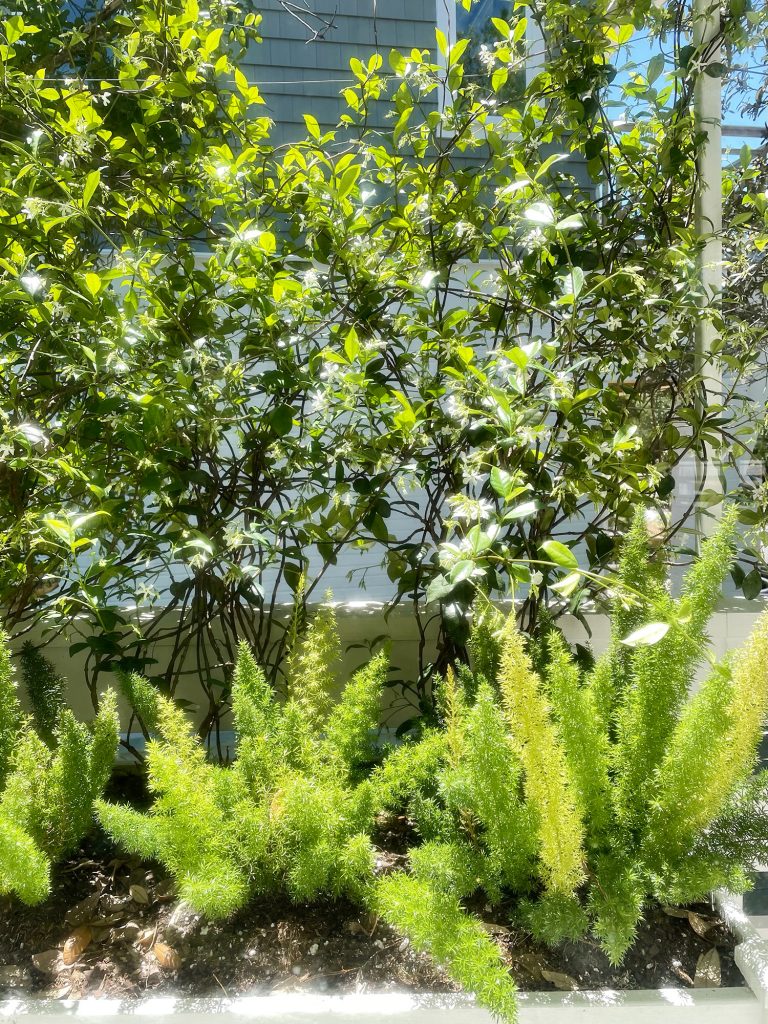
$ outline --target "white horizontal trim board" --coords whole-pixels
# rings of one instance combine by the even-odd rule
[[[154,998],[121,1001],[94,999],[78,1001],[11,1000],[0,1004],[0,1020],[22,1024],[61,1024],[66,1020],[86,1021],[90,1024],[127,1024],[132,1021],[148,1021],[164,1024],[252,1024],[263,1021],[278,1024],[454,1024],[492,1024],[492,1016],[465,997],[418,996],[402,993],[382,993],[333,997],[307,994],[290,994],[232,999]],[[760,1024],[765,1020],[763,1007],[750,989],[668,990],[628,992],[524,993],[520,994],[520,1024],[569,1024],[575,1022],[602,1024],[669,1024],[680,1021],[710,1024]]]
[[[388,992],[333,996],[298,993],[233,998],[148,997],[131,1000],[90,999],[78,1001],[15,999],[0,1002],[0,1020],[17,1024],[61,1024],[65,1020],[86,1021],[90,1024],[127,1024],[132,1021],[148,1021],[166,1024],[257,1024],[262,1021],[277,1024],[477,1024],[492,1024],[492,1016],[466,996]],[[735,957],[749,987],[693,990],[674,989],[556,993],[520,993],[520,1024],[674,1024],[679,1021],[701,1024],[768,1024],[768,945],[741,909],[740,900],[720,891],[715,898],[717,909],[738,941]]]

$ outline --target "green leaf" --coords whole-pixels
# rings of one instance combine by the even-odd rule
[[[505,512],[504,520],[507,521],[525,518],[535,514],[539,510],[540,506],[538,502],[534,500],[520,504]]]
[[[83,190],[82,201],[83,210],[87,209],[93,196],[101,181],[101,174],[100,170],[96,169],[87,174]]]
[[[579,214],[574,214],[559,221],[555,224],[555,228],[559,231],[568,231],[581,229],[584,225],[583,217]]]
[[[247,99],[249,95],[250,87],[248,80],[242,70],[236,67],[234,70],[234,80],[239,92]]]
[[[455,585],[446,577],[442,575],[437,575],[430,583],[426,592],[426,601],[428,604],[440,601],[451,594]]]
[[[533,223],[546,226],[553,225],[556,221],[555,212],[550,204],[543,202],[537,202],[526,209],[524,216]]]
[[[474,561],[467,559],[458,562],[450,568],[450,581],[454,584],[456,584],[470,578],[474,573],[476,568]]]
[[[86,286],[91,295],[95,297],[101,289],[102,282],[100,277],[97,273],[91,272],[85,273],[85,280]]]
[[[560,541],[550,540],[543,543],[540,549],[547,560],[552,562],[557,565],[566,568],[578,568],[578,561],[572,551]]]
[[[360,345],[357,333],[354,327],[351,327],[347,334],[344,343],[344,350],[349,362],[353,362],[356,358],[360,351]]]
[[[654,645],[660,641],[666,635],[670,628],[670,623],[666,622],[652,622],[634,631],[620,642],[629,647],[649,646]]]
[[[291,406],[287,405],[280,405],[270,413],[269,418],[271,429],[277,436],[282,437],[289,434],[293,425],[293,410]]]
[[[319,141],[320,137],[320,130],[318,121],[313,115],[305,113],[303,116],[308,133],[314,139]]]
[[[763,588],[763,582],[758,568],[753,568],[750,572],[745,575],[741,585],[742,593],[747,600],[753,600],[759,597]]]
[[[492,467],[490,474],[490,482],[493,489],[500,497],[505,498],[513,491],[516,486],[516,480],[510,473],[497,467]]]
[[[646,77],[649,84],[653,84],[663,71],[665,66],[665,55],[660,53],[654,55],[649,61],[646,72]]]
[[[361,167],[358,165],[352,165],[343,172],[339,180],[337,193],[340,198],[344,198],[349,194],[356,183],[361,172]]]
[[[570,597],[576,590],[582,582],[583,576],[577,572],[573,572],[564,577],[561,581],[551,585],[550,589],[557,593],[563,597]]]

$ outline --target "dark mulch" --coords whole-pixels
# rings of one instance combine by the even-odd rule
[[[391,929],[346,901],[322,902],[299,908],[280,898],[259,899],[226,923],[210,923],[180,912],[172,884],[160,868],[123,856],[99,836],[90,838],[77,856],[56,868],[52,896],[42,907],[26,908],[11,900],[0,900],[0,995],[31,993],[39,996],[64,998],[138,996],[148,992],[202,996],[292,990],[339,992],[391,989],[450,991],[456,989],[444,972]],[[691,987],[709,963],[710,979],[725,986],[745,984],[733,960],[733,941],[709,905],[671,913],[658,909],[648,912],[636,943],[621,966],[613,969],[595,943],[586,939],[551,949],[536,944],[489,909],[485,913],[488,927],[522,990]],[[402,863],[402,827],[396,823],[380,835],[384,868]]]

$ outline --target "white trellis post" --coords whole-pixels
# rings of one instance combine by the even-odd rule
[[[696,133],[705,136],[698,159],[699,185],[695,212],[697,234],[706,239],[701,255],[699,270],[702,289],[702,312],[698,319],[695,338],[695,365],[704,382],[700,401],[702,408],[722,401],[723,383],[717,348],[719,333],[711,314],[720,304],[723,280],[722,211],[722,82],[719,74],[700,73],[696,82],[694,98],[694,122]],[[719,65],[721,58],[720,34],[721,25],[719,0],[694,0],[694,44],[702,55],[703,66]],[[722,489],[716,453],[708,442],[697,459],[696,472],[697,493],[703,489],[720,493]],[[721,506],[715,506],[709,510],[715,515],[704,516],[701,508],[696,509],[696,525],[699,539],[710,532]]]

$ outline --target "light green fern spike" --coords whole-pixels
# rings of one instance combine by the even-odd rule
[[[56,840],[55,818],[50,815],[62,812],[57,795],[52,790],[54,754],[39,736],[31,728],[24,728],[18,734],[13,761],[13,770],[7,775],[5,787],[0,797],[0,813],[18,828],[26,832],[41,848]]]
[[[493,685],[498,677],[500,651],[499,634],[503,626],[503,616],[485,594],[479,594],[473,606],[473,621],[468,646],[472,660],[474,673]]]
[[[332,697],[335,680],[334,668],[340,654],[340,647],[335,610],[329,602],[319,609],[310,624],[304,637],[288,656],[289,696],[300,708],[310,730],[320,734],[332,705]]]
[[[157,728],[160,694],[149,681],[138,674],[118,674],[118,681],[121,692],[133,710],[142,722],[147,730],[151,731]]]
[[[355,770],[371,762],[374,756],[373,737],[379,722],[382,692],[386,683],[389,664],[388,655],[381,651],[364,667],[357,672],[346,686],[340,699],[329,714],[325,732],[324,751],[328,760],[340,766],[346,776],[351,776]]]
[[[263,792],[273,785],[284,767],[284,756],[279,734],[279,713],[274,701],[273,692],[261,668],[255,661],[247,644],[243,643],[239,649],[232,685],[232,708],[237,741],[237,771],[241,773],[254,794]]]
[[[611,734],[616,707],[628,681],[631,652],[621,641],[641,625],[648,613],[649,608],[664,592],[665,563],[650,542],[646,510],[639,508],[635,514],[633,522],[621,551],[617,574],[618,588],[611,608],[611,636],[608,648],[597,660],[589,684],[595,709],[607,734]]]
[[[594,839],[605,831],[610,821],[609,779],[608,774],[609,744],[608,737],[600,717],[596,712],[594,691],[581,685],[580,671],[572,658],[561,635],[553,631],[547,638],[548,660],[545,681],[559,733],[568,761],[584,818],[589,824],[590,837]]]
[[[594,880],[590,888],[589,908],[593,918],[592,930],[612,964],[619,964],[634,941],[643,911],[646,889],[642,865],[632,858],[607,854],[597,858],[593,867]]]
[[[768,709],[768,613],[764,613],[757,622],[749,641],[734,655],[731,666],[718,666],[699,691],[689,702],[673,734],[658,776],[657,792],[645,839],[646,856],[655,864],[673,863],[689,849],[696,839],[719,815],[754,766],[755,753]]]
[[[483,843],[486,849],[491,877],[497,877],[500,885],[522,892],[528,887],[537,852],[534,817],[522,798],[522,766],[512,744],[507,726],[498,704],[496,691],[486,682],[481,682],[474,706],[467,711],[462,758],[441,776],[440,792],[446,804],[460,819],[470,813],[481,824]]]
[[[148,743],[149,786],[155,800],[150,815],[141,815],[128,808],[114,806],[102,801],[97,802],[98,816],[105,830],[123,847],[140,856],[153,854],[165,864],[178,881],[180,894],[199,910],[212,918],[225,917],[244,904],[249,892],[247,876],[233,859],[226,811],[229,805],[228,788],[222,781],[229,770],[206,763],[204,749],[183,711],[166,698],[154,696],[152,705],[156,712],[159,738]]]
[[[57,721],[65,706],[65,681],[61,675],[56,672],[53,666],[29,641],[22,649],[20,659],[22,676],[37,730],[44,740],[50,745],[54,743],[54,735]]]
[[[38,847],[28,833],[3,814],[0,809],[0,894],[13,892],[26,904],[35,905],[43,901],[50,893],[50,867],[48,859]]]
[[[638,828],[644,820],[653,780],[662,760],[697,668],[707,650],[706,623],[718,600],[722,584],[732,562],[732,540],[735,530],[735,510],[728,510],[716,534],[703,545],[701,556],[686,578],[680,603],[667,598],[657,603],[653,616],[672,624],[665,636],[655,644],[634,649],[631,654],[631,684],[626,690],[618,715],[618,741],[615,751],[617,782],[615,790],[616,806],[620,821],[625,827]]]
[[[101,697],[97,714],[91,726],[91,737],[89,757],[90,764],[89,769],[90,792],[92,800],[101,795],[113,771],[116,752],[119,741],[119,720],[116,693],[109,688]]]
[[[21,719],[21,711],[16,692],[7,637],[4,633],[0,632],[0,783],[1,785],[8,771],[17,733]]]
[[[537,813],[539,828],[540,856],[544,886],[554,892],[571,894],[585,878],[583,844],[584,828],[565,752],[557,731],[550,718],[550,712],[539,680],[524,649],[524,641],[516,625],[513,612],[502,630],[499,683],[511,731],[525,771],[524,787],[527,798]]]
[[[502,962],[498,948],[480,922],[465,912],[454,894],[439,891],[416,878],[397,871],[377,882],[373,900],[375,910],[387,921],[406,935],[417,950],[428,953],[446,966],[452,976],[500,1021],[511,1024],[517,1021],[517,1001],[514,981]]]
[[[427,731],[418,742],[406,743],[396,748],[372,774],[371,781],[375,806],[382,809],[400,810],[406,804],[411,795],[434,785],[441,768],[449,756],[444,733],[437,731]]]

